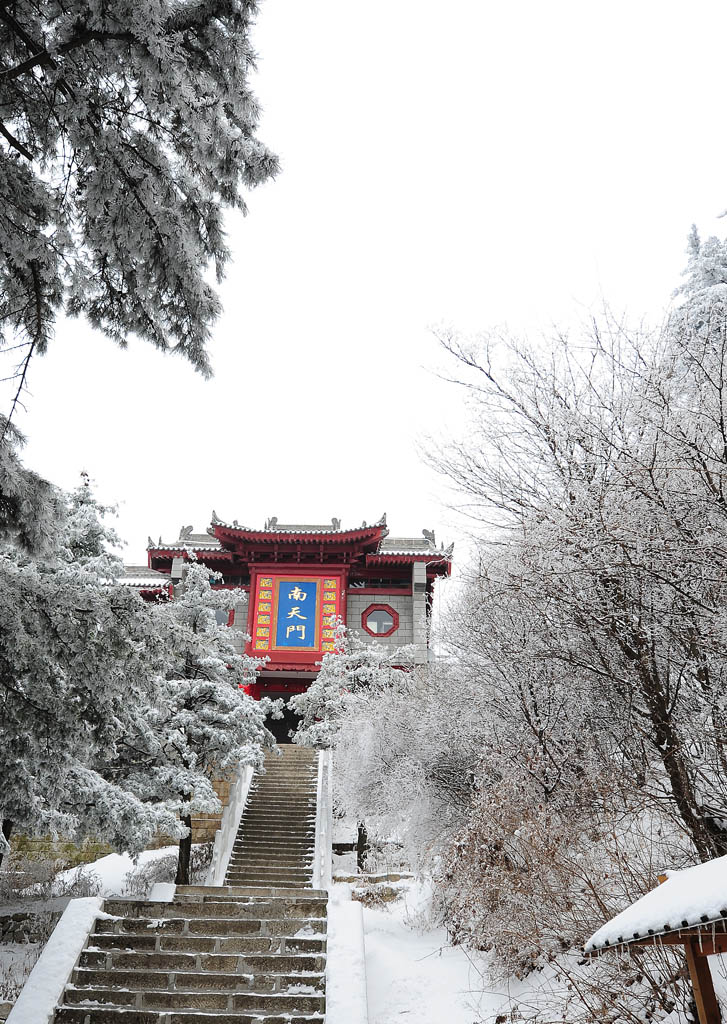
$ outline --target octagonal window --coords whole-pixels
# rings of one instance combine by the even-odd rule
[[[386,637],[395,632],[399,624],[399,617],[397,612],[388,605],[372,605],[362,614],[362,627],[371,635],[377,637]]]

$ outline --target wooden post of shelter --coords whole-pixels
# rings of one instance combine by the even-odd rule
[[[700,1024],[721,1024],[722,1018],[708,962],[709,956],[727,953],[727,890],[723,895],[721,887],[727,865],[727,856],[676,873],[676,891],[671,876],[659,875],[659,886],[624,911],[592,936],[584,950],[588,957],[610,951],[632,952],[635,948],[683,946]],[[667,900],[661,902],[655,894],[668,881],[672,887]],[[672,920],[681,920],[678,925],[665,922],[667,912]],[[703,906],[694,907],[695,900]],[[639,929],[631,931],[635,923]],[[633,915],[634,907],[639,913]]]
[[[721,1017],[707,958],[708,953],[700,951],[698,939],[692,939],[684,942],[688,967],[700,1024],[720,1024]]]

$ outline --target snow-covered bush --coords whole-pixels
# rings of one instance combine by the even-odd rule
[[[156,857],[133,868],[125,878],[123,895],[142,899],[148,896],[153,885],[157,883],[174,883],[178,864],[178,853],[173,851],[161,857]],[[189,875],[191,884],[203,884],[212,856],[214,843],[192,843],[190,856]]]
[[[365,821],[372,839],[393,839],[403,844],[403,855],[413,864],[424,868],[445,848],[449,838],[466,822],[479,748],[487,732],[486,720],[473,712],[473,691],[466,684],[449,690],[446,679],[433,677],[425,667],[395,674],[384,685],[347,705],[347,713],[339,720],[335,748],[334,792],[337,806],[351,819]]]

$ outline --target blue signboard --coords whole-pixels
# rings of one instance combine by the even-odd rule
[[[318,597],[319,581],[286,579],[276,579],[276,613],[275,646],[279,648],[294,649],[317,649],[319,620]]]

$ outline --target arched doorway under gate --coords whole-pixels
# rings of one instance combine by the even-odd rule
[[[289,699],[295,695],[306,691],[311,680],[289,679],[282,679],[263,677],[249,687],[247,692],[256,699],[267,697],[273,700],[284,700],[283,718],[274,718],[268,715],[265,724],[279,744],[287,744],[292,742],[291,733],[295,732],[300,722],[300,717],[289,705]]]

